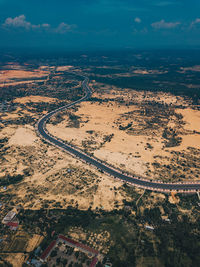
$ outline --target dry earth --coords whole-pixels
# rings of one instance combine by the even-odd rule
[[[163,93],[139,92],[132,90],[122,90],[118,88],[90,82],[95,91],[93,96],[106,102],[86,102],[81,104],[75,112],[74,108],[62,115],[61,123],[55,117],[47,127],[50,132],[63,139],[74,144],[99,158],[127,171],[153,179],[161,179],[168,181],[184,180],[189,178],[193,180],[199,179],[200,169],[199,163],[200,141],[200,111],[194,109],[189,102],[182,98]],[[41,141],[35,132],[34,123],[19,123],[19,119],[29,116],[37,120],[45,111],[38,113],[28,104],[53,103],[58,103],[56,98],[46,97],[36,95],[18,98],[13,101],[17,108],[11,111],[0,114],[3,121],[0,125],[0,140],[3,140],[0,161],[1,168],[0,179],[9,175],[13,177],[19,174],[24,176],[22,181],[16,184],[10,184],[5,188],[0,186],[0,192],[5,199],[6,208],[10,209],[17,205],[21,205],[26,209],[41,209],[65,208],[70,205],[86,210],[90,207],[94,209],[99,208],[107,210],[112,210],[123,205],[123,200],[132,201],[133,197],[129,191],[129,186],[125,189],[120,181],[115,180],[67,154]],[[37,77],[45,78],[51,69],[47,66],[43,66],[35,71],[23,71],[16,65],[13,70],[0,72],[0,86],[6,81],[8,86],[32,81]],[[90,245],[106,254],[112,244],[110,233],[106,231],[95,233],[76,227],[72,227],[68,235],[80,241],[88,240]],[[144,208],[150,208],[160,202],[165,201],[166,195],[152,192],[151,197],[147,199],[145,204],[139,205],[139,201],[144,201],[146,191],[136,188],[135,193],[136,204],[142,213]],[[165,145],[170,141],[163,137],[165,128],[174,130],[178,136],[182,138],[179,145],[169,147]],[[6,255],[6,260],[17,267],[22,265],[25,260],[25,256],[22,252]],[[35,233],[26,243],[26,252],[31,251],[40,244],[43,238]],[[168,200],[176,206],[179,200],[169,196]],[[69,70],[71,66],[57,67],[57,71]],[[16,78],[30,78],[26,81],[15,81]],[[161,116],[157,116],[159,109],[162,109]],[[141,75],[150,73],[141,70]],[[165,211],[160,207],[163,218]]]
[[[37,78],[37,82],[43,81],[43,79],[47,77],[49,74],[50,68],[46,67],[46,68],[41,67],[33,71],[27,70],[27,69],[17,65],[16,67],[14,64],[13,69],[12,68],[11,70],[9,65],[9,69],[1,70],[0,73],[0,87],[2,87],[12,85],[12,86],[22,84],[29,83],[33,83],[36,81],[33,79]],[[39,81],[38,78],[41,78]]]
[[[99,158],[127,171],[151,178],[175,181],[179,179],[199,179],[199,131],[199,111],[193,109],[189,103],[180,97],[175,97],[169,94],[142,92],[127,90],[122,90],[118,88],[105,86],[91,82],[95,91],[93,96],[104,101],[90,102],[84,102],[75,110],[69,110],[62,115],[62,120],[58,123],[56,118],[52,119],[53,124],[48,124],[47,128],[52,134],[74,144]],[[128,195],[121,189],[122,183],[104,174],[100,174],[97,170],[81,162],[69,155],[57,149],[42,142],[35,132],[34,123],[19,124],[17,120],[28,115],[38,120],[42,113],[33,112],[31,108],[25,105],[29,103],[39,103],[44,102],[54,103],[58,99],[39,96],[29,96],[15,99],[14,103],[18,106],[14,111],[1,113],[3,120],[7,121],[12,120],[12,124],[2,124],[0,139],[7,139],[4,145],[1,156],[1,176],[24,174],[24,180],[16,185],[9,185],[5,191],[1,186],[0,190],[6,193],[16,205],[20,204],[25,208],[37,209],[43,207],[53,208],[58,207],[66,208],[68,205],[77,206],[81,209],[95,208],[102,208],[109,210],[122,205],[124,199],[129,199]],[[162,136],[165,126],[178,130],[177,134],[182,137],[181,145],[173,147],[166,147],[166,139]],[[154,107],[163,109],[159,118],[154,116],[159,112]],[[78,124],[74,127],[74,117]],[[175,114],[182,114],[182,118]],[[129,123],[131,127],[126,128]],[[150,121],[150,126],[146,127]],[[185,177],[181,176],[184,172]]]
[[[6,145],[6,153],[2,153],[1,162],[1,177],[8,175],[12,175],[22,174],[28,170],[29,176],[25,175],[24,180],[16,185],[8,185],[6,192],[13,200],[15,205],[21,205],[25,208],[37,209],[41,207],[45,207],[48,203],[48,208],[59,207],[66,208],[68,205],[77,206],[82,209],[88,209],[91,205],[92,209],[101,208],[112,210],[117,202],[120,206],[124,198],[123,194],[116,194],[113,189],[120,187],[122,183],[114,180],[114,179],[105,175],[101,174],[96,170],[73,158],[69,155],[51,146],[44,144],[36,134],[34,127],[30,125],[14,125],[3,127],[0,133],[0,139],[8,138]],[[40,97],[27,97],[15,100],[15,102],[25,103],[27,101],[48,101],[48,98]],[[18,112],[14,111],[11,113],[4,113],[3,118],[17,117]],[[26,113],[25,110],[20,109],[22,116]],[[1,186],[0,191],[5,191]],[[70,168],[70,173],[67,172]]]
[[[175,181],[180,179],[184,180],[190,178],[199,180],[200,168],[199,164],[194,163],[193,174],[182,178],[183,170],[179,161],[177,153],[182,153],[185,161],[192,153],[195,163],[198,158],[200,147],[200,111],[192,109],[188,103],[180,97],[176,97],[169,94],[140,93],[128,90],[124,92],[112,89],[110,93],[103,86],[103,93],[95,93],[94,97],[108,100],[105,102],[86,102],[82,103],[74,114],[79,122],[79,127],[73,127],[70,120],[71,113],[63,116],[63,121],[55,125],[55,119],[52,119],[54,125],[48,124],[47,128],[50,133],[91,153],[95,156],[118,167],[138,175],[147,176],[153,179],[158,179]],[[166,146],[166,139],[162,136],[165,128],[173,129],[182,140],[179,145],[171,146]],[[151,102],[163,105],[159,108],[165,109],[161,113],[161,119],[156,117],[156,113],[161,112],[148,104]],[[152,126],[147,128],[145,122],[147,116],[151,122]],[[125,128],[129,124],[133,125],[127,129],[120,130],[119,125]],[[133,99],[135,101],[130,105],[125,105]],[[168,169],[169,165],[174,166],[174,170]],[[125,104],[118,103],[122,100],[126,101]],[[161,164],[162,173],[158,168]],[[160,177],[161,173],[166,175]],[[181,105],[183,108],[176,108]],[[114,98],[115,102],[110,100]]]

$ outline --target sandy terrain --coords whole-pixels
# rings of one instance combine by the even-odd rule
[[[56,71],[66,71],[70,70],[73,66],[69,66],[71,65],[67,66],[60,66],[56,68]]]
[[[169,94],[130,91],[130,90],[121,90],[114,87],[102,86],[93,89],[97,92],[93,96],[102,99],[113,99],[117,101],[100,102],[82,102],[76,112],[69,110],[68,114],[62,115],[62,121],[58,124],[55,117],[55,124],[48,124],[47,129],[56,136],[66,141],[70,141],[82,149],[86,149],[97,157],[127,171],[151,178],[160,178],[160,168],[164,171],[163,180],[168,181],[167,173],[174,173],[167,168],[163,169],[163,165],[174,164],[179,169],[178,157],[174,160],[175,152],[185,150],[190,157],[192,152],[186,148],[191,145],[195,149],[199,148],[199,112],[186,106],[189,104],[180,97],[174,97]],[[0,139],[9,138],[5,146],[7,148],[6,153],[2,155],[1,163],[2,169],[1,176],[22,174],[26,171],[30,175],[25,175],[23,181],[16,185],[9,185],[7,189],[9,195],[13,196],[15,205],[21,204],[25,208],[36,209],[47,206],[51,208],[60,207],[65,207],[69,205],[77,206],[81,209],[95,208],[103,208],[110,211],[117,205],[122,205],[123,199],[128,197],[123,190],[117,190],[123,183],[112,178],[81,162],[56,148],[43,143],[36,134],[34,127],[26,124],[20,126],[16,122],[1,129]],[[146,104],[152,101],[159,104],[168,103],[185,107],[185,109],[177,109],[176,112],[183,115],[183,126],[173,114],[170,120],[164,118],[165,126],[180,130],[179,135],[183,139],[181,145],[176,147],[166,148],[162,134],[163,128],[158,125],[157,130],[151,130],[143,131],[144,123],[146,116]],[[22,117],[27,114],[39,118],[39,114],[27,110],[26,103],[54,102],[58,100],[49,97],[35,96],[29,96],[15,99],[15,104],[21,104],[15,111],[4,113],[3,119]],[[79,123],[77,128],[72,128],[69,114],[76,115]],[[132,122],[133,131],[120,130],[119,125],[125,126]],[[198,179],[197,166],[193,173],[192,179]],[[162,166],[156,169],[154,163],[158,163]]]
[[[13,86],[23,84],[27,84],[44,81],[44,77],[45,79],[49,74],[50,73],[49,70],[44,70],[40,68],[33,71],[20,69],[20,65],[18,68],[14,69],[10,68],[9,70],[1,70],[0,73],[0,87],[4,87],[12,85]],[[34,80],[34,78],[42,78],[38,80],[39,79]]]
[[[107,104],[99,105],[86,102],[88,103],[82,103],[80,108],[75,114],[82,117],[85,120],[90,120],[86,123],[82,123],[80,128],[66,128],[66,121],[54,126],[49,124],[47,128],[51,133],[67,141],[72,141],[76,146],[82,147],[82,141],[90,138],[90,134],[86,132],[89,131],[94,130],[98,136],[94,138],[96,142],[102,141],[104,135],[108,135],[115,134],[111,141],[105,144],[100,148],[94,151],[94,155],[97,157],[130,171],[136,172],[138,174],[144,175],[146,168],[146,162],[154,162],[154,155],[161,155],[165,156],[169,154],[162,150],[163,145],[161,138],[151,139],[152,150],[146,149],[146,145],[149,141],[149,137],[145,136],[132,136],[123,131],[119,130],[114,123],[122,114],[133,110],[137,107],[120,107],[116,105],[107,106]]]
[[[200,72],[200,65],[194,65],[196,66],[188,67],[182,67],[180,68],[182,73],[185,73],[187,71],[193,71]]]
[[[177,113],[179,113],[183,115],[184,126],[183,127],[188,133],[184,135],[180,135],[182,139],[181,145],[178,147],[172,148],[175,150],[183,150],[188,148],[189,147],[193,147],[199,149],[200,149],[200,111],[198,110],[194,110],[190,108],[185,108],[187,109],[176,109]]]
[[[185,122],[184,128],[187,130],[200,132],[200,111],[191,109],[192,108],[187,108],[185,109],[177,109],[177,112],[182,114],[183,115],[183,119]]]
[[[27,252],[31,252],[32,251],[39,246],[39,245],[42,241],[44,237],[37,234],[34,234],[33,237],[28,240],[28,242],[26,250]]]
[[[90,81],[90,83],[91,87],[95,89],[95,92],[93,93],[93,97],[96,97],[104,99],[110,98],[113,99],[122,99],[128,102],[133,102],[137,104],[146,101],[154,101],[157,103],[162,103],[176,105],[186,107],[188,107],[189,101],[180,96],[175,96],[169,93],[158,92],[142,91],[138,91],[131,89],[132,90],[127,89],[123,89],[123,90],[115,86],[109,86],[101,83],[97,83],[94,81]]]
[[[35,135],[34,133],[33,135],[33,129],[29,129],[32,127],[18,127],[15,133],[10,139],[8,144],[11,146],[11,145],[22,146],[28,146],[33,145],[33,144],[37,139]]]
[[[0,71],[0,82],[4,82],[11,79],[17,78],[21,79],[26,78],[34,78],[47,76],[49,73],[45,71],[39,70],[32,71],[24,70],[2,70],[4,71]]]
[[[173,150],[179,151],[182,150],[187,149],[189,147],[193,147],[199,149],[200,149],[200,134],[191,134],[186,135],[180,135],[180,136],[182,139],[181,145],[177,147],[173,147]],[[172,149],[172,148],[168,148],[171,149]]]
[[[28,96],[19,98],[17,98],[12,102],[17,103],[19,103],[24,104],[28,102],[40,103],[41,102],[54,102],[58,99],[43,96],[39,96],[33,95],[32,96]]]
[[[136,69],[138,70],[134,70],[133,73],[138,74],[146,75],[149,74],[163,74],[167,72],[167,71],[152,70],[146,70]]]
[[[13,267],[21,267],[24,262],[25,258],[25,255],[22,253],[9,253],[9,254],[5,259],[11,264],[12,264]]]
[[[153,172],[148,174],[152,178],[159,179],[159,174],[154,172],[153,164],[159,162],[163,164],[168,164],[173,160],[171,152],[178,151],[187,150],[188,146],[196,149],[200,149],[200,134],[192,132],[195,131],[200,131],[200,112],[191,108],[181,109],[177,109],[176,113],[183,115],[183,124],[180,134],[182,141],[179,146],[165,148],[164,144],[165,140],[162,136],[162,128],[157,132],[150,130],[147,135],[142,134],[131,134],[126,131],[119,130],[116,122],[120,122],[124,126],[131,122],[135,127],[139,127],[138,122],[133,119],[128,119],[124,114],[132,113],[138,109],[138,105],[131,105],[130,107],[112,102],[98,104],[100,103],[85,102],[81,104],[75,115],[80,117],[80,128],[75,128],[68,126],[68,116],[62,116],[66,119],[57,125],[48,124],[47,128],[52,134],[77,146],[83,149],[89,146],[89,151],[93,152],[95,156],[120,168],[139,175],[146,176],[148,171]],[[169,94],[167,98],[160,93],[153,96],[153,101],[165,101],[165,103],[176,103],[181,100]],[[173,117],[169,120],[168,127],[172,127],[176,130],[178,126],[178,121]],[[105,93],[102,98],[113,98],[113,93],[111,90],[111,94]],[[113,135],[109,142],[104,142],[105,136]],[[139,104],[144,99],[144,95],[137,98]],[[141,121],[146,112],[138,117]],[[119,91],[115,97],[121,96]],[[94,97],[100,97],[96,92]],[[148,95],[149,101],[152,97]],[[127,97],[125,91],[125,98]]]
[[[9,194],[14,196],[14,203],[18,205],[20,204],[25,208],[37,209],[43,207],[46,203],[53,208],[56,203],[59,202],[60,207],[66,208],[69,205],[77,205],[81,209],[88,209],[90,206],[95,209],[96,207],[100,208],[102,207],[106,210],[113,210],[115,201],[121,206],[124,198],[121,194],[115,194],[113,190],[123,184],[117,181],[112,178],[100,173],[95,169],[81,162],[56,148],[45,145],[36,135],[34,128],[28,125],[21,127],[12,126],[4,128],[0,134],[0,138],[8,138],[8,148],[6,155],[3,156],[1,164],[2,166],[2,176],[9,174],[11,175],[22,174],[25,169],[30,170],[30,176],[25,176],[23,181],[16,186],[12,185],[7,187]],[[72,169],[72,173],[68,173],[67,169]]]
[[[27,81],[12,82],[4,82],[0,84],[0,87],[4,87],[11,86],[20,85],[21,83],[21,85],[25,84],[29,84],[37,82],[42,82],[45,80],[29,80]]]

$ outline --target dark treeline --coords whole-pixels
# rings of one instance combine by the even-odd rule
[[[123,77],[117,78],[99,77],[95,76],[95,80],[98,82],[116,86],[120,88],[128,88],[136,90],[145,90],[155,92],[161,91],[163,92],[167,92],[171,93],[175,95],[179,95],[188,97],[192,99],[194,104],[199,104],[200,98],[200,76],[196,82],[199,82],[199,87],[195,88],[189,88],[188,89],[187,84],[189,85],[189,81],[184,82],[184,78],[180,76],[179,78],[176,77],[170,78],[174,75],[169,75],[168,79],[165,74],[165,78],[161,78],[161,76],[153,77],[141,76]]]

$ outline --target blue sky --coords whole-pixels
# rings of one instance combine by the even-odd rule
[[[0,47],[34,47],[76,50],[93,49],[101,49],[142,48],[168,48],[174,47],[187,48],[200,47],[200,0],[194,0],[108,0],[39,0],[0,0]]]

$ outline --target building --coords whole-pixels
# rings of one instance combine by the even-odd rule
[[[20,224],[16,221],[11,221],[6,224],[6,225],[11,228],[9,229],[11,230],[17,230],[17,229],[19,225]]]
[[[88,246],[73,240],[62,235],[59,235],[58,238],[59,241],[62,241],[68,245],[72,247],[78,248],[81,251],[88,254],[89,257],[92,257],[98,255],[99,252],[96,250],[90,247],[88,247]]]
[[[16,215],[17,214],[13,211],[9,211],[7,215],[3,218],[2,222],[3,224],[7,224],[9,222],[13,220]]]
[[[40,258],[43,263],[48,257],[54,248],[57,243],[57,240],[55,240],[51,242],[49,246],[45,249]]]
[[[93,258],[91,263],[90,266],[91,267],[95,267],[98,261],[98,259],[97,257],[99,253],[98,251],[88,246],[71,239],[66,237],[62,235],[59,235],[57,239],[57,240],[52,241],[50,244],[44,251],[40,257],[40,260],[43,262],[45,262],[57,244],[57,243],[62,242],[63,242],[67,245],[71,247],[77,248],[80,251],[87,254],[89,257]]]

